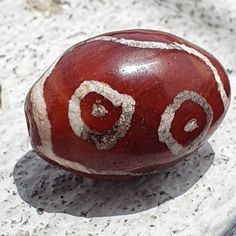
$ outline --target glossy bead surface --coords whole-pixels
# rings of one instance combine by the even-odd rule
[[[95,37],[80,43],[67,50],[32,87],[27,96],[25,106],[27,122],[33,148],[43,158],[52,163],[75,173],[99,179],[122,180],[164,169],[175,163],[194,151],[205,141],[209,138],[221,122],[228,108],[230,99],[230,87],[228,78],[221,64],[210,54],[192,43],[173,35],[159,31],[143,30],[129,30],[109,33]]]

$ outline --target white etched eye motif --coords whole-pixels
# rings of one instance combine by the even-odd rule
[[[116,144],[118,140],[125,136],[131,124],[132,117],[135,109],[135,100],[131,96],[126,94],[122,94],[115,90],[111,88],[107,83],[91,80],[89,81],[85,81],[77,88],[69,101],[68,117],[70,125],[75,134],[84,140],[95,144],[98,149],[110,149]],[[102,96],[108,100],[112,103],[114,107],[121,107],[122,111],[119,119],[115,123],[112,128],[104,132],[97,132],[90,129],[86,124],[81,115],[81,109],[80,104],[83,98],[90,93],[92,93],[94,92]],[[102,117],[109,114],[105,107],[101,105],[93,104],[92,113],[90,114],[96,117]]]
[[[178,157],[185,155],[191,152],[197,148],[201,142],[209,128],[211,124],[213,117],[213,112],[211,107],[206,100],[206,99],[201,96],[197,93],[192,91],[186,91],[186,90],[177,94],[173,101],[173,103],[167,106],[165,110],[161,116],[160,124],[158,130],[158,134],[160,142],[164,142],[167,146],[172,154]],[[203,129],[199,135],[188,145],[184,146],[178,143],[179,142],[173,138],[171,131],[172,123],[174,119],[176,111],[180,108],[183,103],[188,100],[192,101],[202,107],[206,115],[206,123]],[[198,127],[197,120],[196,118],[192,118],[184,127],[184,132],[190,132],[194,130]]]

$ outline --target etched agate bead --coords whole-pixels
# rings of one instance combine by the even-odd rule
[[[230,100],[230,87],[228,78],[221,64],[209,53],[197,46],[181,38],[164,32],[147,30],[129,30],[104,34],[81,42],[66,51],[45,73],[33,86],[28,93],[25,104],[25,110],[29,132],[33,149],[43,158],[51,163],[78,174],[99,179],[120,180],[155,172],[167,168],[190,154],[209,138],[221,122],[228,108]]]

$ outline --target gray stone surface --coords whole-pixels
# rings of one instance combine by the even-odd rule
[[[176,0],[152,0],[140,1],[122,0],[116,1],[102,0],[98,1],[86,0],[81,1],[31,0],[0,0],[0,63],[3,107],[0,111],[0,231],[2,235],[18,236],[37,235],[107,235],[200,235],[232,235],[236,216],[236,94],[236,4],[234,0],[200,1]],[[36,80],[59,55],[70,46],[86,38],[108,31],[133,28],[145,28],[163,30],[176,34],[196,43],[214,54],[222,63],[227,70],[233,91],[230,109],[224,121],[217,131],[204,146],[187,160],[165,172],[124,183],[98,182],[76,176],[53,167],[37,157],[30,149],[23,109],[24,100],[28,90]]]
[[[225,236],[236,236],[236,224],[227,232],[226,232]]]

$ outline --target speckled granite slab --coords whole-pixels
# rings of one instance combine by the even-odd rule
[[[0,63],[3,107],[0,112],[0,233],[5,236],[72,235],[178,235],[191,236],[234,235],[236,218],[236,89],[236,4],[235,0],[199,1],[177,0],[162,1],[158,0],[135,1],[125,0],[113,1],[105,0],[95,1],[17,0],[0,0]],[[66,49],[79,41],[104,32],[132,28],[146,28],[168,31],[190,40],[211,52],[220,60],[227,70],[232,86],[232,102],[225,120],[211,139],[185,161],[164,172],[123,183],[99,182],[79,177],[49,165],[30,150],[23,109],[24,98],[29,88],[49,65]]]

